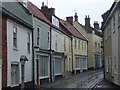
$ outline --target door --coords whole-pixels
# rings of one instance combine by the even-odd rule
[[[52,61],[52,69],[51,67],[52,71],[51,69],[52,73],[52,81],[55,81],[55,77],[53,76],[55,76],[55,72],[54,69],[55,71],[54,66],[55,61],[53,59]]]

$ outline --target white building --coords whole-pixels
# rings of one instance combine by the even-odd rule
[[[33,62],[33,56],[32,46],[33,48],[32,41],[33,43],[32,35],[33,31],[32,30],[32,16],[28,10],[21,4],[17,2],[13,2],[9,3],[8,2],[4,2],[2,8],[3,6],[2,28],[2,36],[3,34],[2,41],[2,65],[3,63],[2,68],[2,89],[10,87],[15,87],[20,86],[21,83],[23,88],[23,83],[25,84],[24,86],[27,86],[28,84],[32,84],[33,78],[33,73],[32,75],[33,70],[33,66],[32,68]],[[20,62],[23,60],[26,60],[25,63]],[[14,11],[13,8],[16,8]]]

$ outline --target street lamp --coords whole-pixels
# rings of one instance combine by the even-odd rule
[[[24,72],[25,62],[28,61],[27,57],[23,55],[21,57],[20,55],[21,68],[21,83],[22,81],[21,85],[21,89],[25,88],[24,87],[24,75],[25,73]]]

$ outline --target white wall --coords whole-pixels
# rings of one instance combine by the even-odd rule
[[[19,62],[20,76],[20,77],[17,78],[20,78],[20,83],[21,81],[21,71],[20,56],[22,55],[25,55],[28,59],[28,60],[25,65],[25,82],[31,81],[32,80],[32,34],[31,30],[28,29],[24,27],[20,26],[20,25],[13,22],[9,20],[7,22],[7,44],[8,42],[7,47],[8,47],[7,50],[7,64],[8,62],[7,69],[7,86],[11,86],[11,62],[15,61]],[[13,25],[17,24],[16,25],[17,25],[17,40],[18,50],[13,50]],[[31,34],[31,35],[30,42],[31,40],[30,47],[31,45],[30,55],[27,50],[28,33],[28,32]]]
[[[51,46],[53,50],[54,50],[58,52],[61,52],[62,50],[62,41],[64,37],[63,37],[61,33],[56,31],[52,30],[52,46]],[[57,40],[57,50],[56,50],[55,46],[56,47],[55,45],[56,43]]]

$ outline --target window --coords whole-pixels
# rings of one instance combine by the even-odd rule
[[[97,43],[95,41],[95,51],[97,51]]]
[[[48,30],[48,50],[50,47],[50,32]]]
[[[55,58],[55,74],[59,74],[62,73],[62,62],[61,58]]]
[[[40,65],[39,63],[40,67],[39,65],[40,69],[40,76],[43,77],[48,76],[48,56],[40,56],[40,63],[39,61]]]
[[[78,42],[78,49],[80,49],[80,39]]]
[[[75,57],[76,64],[76,68],[80,68],[80,66],[79,57]]]
[[[106,72],[108,72],[108,68],[109,62],[108,64],[109,60],[108,62],[108,57],[106,57]]]
[[[75,50],[77,47],[77,40],[75,40]]]
[[[13,47],[16,48],[17,48],[17,27],[15,25],[13,28]]]
[[[98,52],[100,52],[100,44],[98,42]]]
[[[118,18],[118,28],[120,25],[120,11],[119,9]]]
[[[57,50],[57,39],[55,42],[55,50]]]
[[[84,49],[86,52],[86,42],[84,42]]]
[[[115,14],[113,17],[113,29],[115,32]]]
[[[71,52],[71,41],[69,39],[69,52]]]
[[[14,85],[19,84],[19,64],[11,64],[11,84]]]
[[[27,48],[29,54],[30,52],[30,33],[28,33],[28,37]]]
[[[66,40],[64,36],[64,51],[66,51]]]
[[[39,47],[40,43],[40,27],[37,27],[37,44]]]
[[[82,42],[82,51],[84,47],[84,45],[83,40]]]
[[[111,36],[111,29],[109,24],[108,29],[108,36]]]

